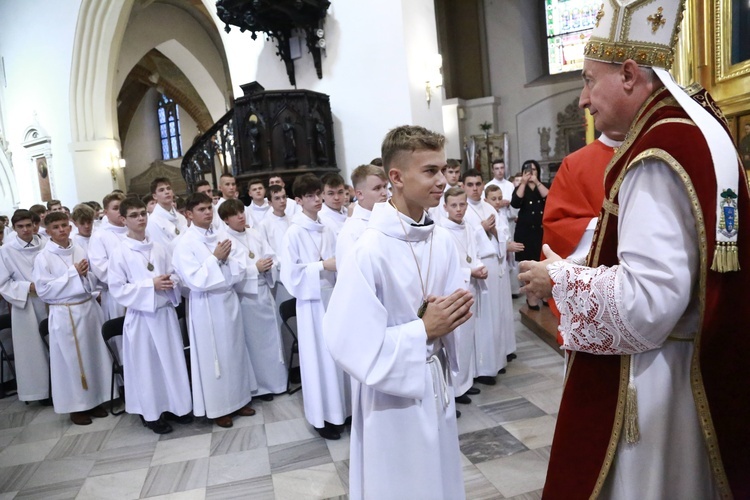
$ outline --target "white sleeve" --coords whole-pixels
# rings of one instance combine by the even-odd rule
[[[562,314],[560,328],[565,348],[599,354],[632,354],[660,347],[685,312],[697,279],[699,263],[698,240],[691,204],[683,183],[668,165],[651,158],[633,168],[625,177],[619,193],[618,246],[618,265],[593,269],[562,261],[548,267],[554,283],[553,296]]]

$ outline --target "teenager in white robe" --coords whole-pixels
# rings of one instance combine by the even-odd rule
[[[338,173],[328,173],[322,179],[323,187],[322,192],[323,200],[323,204],[319,212],[318,217],[323,224],[330,228],[337,238],[348,216],[348,212],[344,204],[346,197],[346,190],[343,178]]]
[[[300,207],[293,199],[290,203],[287,197],[285,190],[281,184],[270,184],[267,193],[267,197],[272,210],[260,224],[258,228],[265,241],[267,241],[278,257],[284,237],[293,217],[289,213],[297,213],[288,209],[289,206]],[[277,257],[272,273],[273,281],[271,292],[277,306],[276,315],[279,328],[283,332],[284,346],[284,359],[290,361],[293,341],[292,337],[282,328],[282,320],[277,307],[284,302],[293,298],[291,294],[287,291],[280,279],[280,261]],[[270,178],[269,183],[274,182],[274,179],[281,180],[278,176]]]
[[[501,189],[489,184],[485,190],[485,201],[495,209],[497,214],[496,221],[496,230],[498,237],[498,248],[502,271],[500,278],[499,292],[496,303],[500,320],[500,332],[503,337],[506,356],[508,362],[516,358],[516,343],[514,319],[515,312],[513,306],[511,281],[513,277],[511,273],[507,272],[508,267],[502,264],[508,260],[513,259],[515,252],[522,251],[524,247],[523,244],[513,241],[507,218],[502,216],[502,200],[504,195]]]
[[[153,211],[148,218],[148,222],[146,233],[149,239],[153,243],[158,243],[167,249],[171,258],[172,248],[176,239],[187,230],[187,221],[184,216],[177,211],[174,202],[174,194],[169,180],[165,178],[156,178],[151,183],[151,193],[157,203]]]
[[[119,214],[120,202],[126,198],[120,193],[112,193],[104,197],[103,206],[105,217],[97,231],[92,234],[89,242],[88,257],[92,271],[100,283],[101,287],[101,305],[104,313],[105,321],[124,316],[125,312],[125,307],[118,303],[111,295],[108,290],[109,281],[108,272],[109,257],[120,244],[127,230],[124,225]],[[118,351],[122,350],[118,338]]]
[[[250,226],[257,228],[267,215],[271,213],[271,206],[266,198],[266,190],[262,180],[256,178],[248,180],[248,186],[247,190],[252,202],[246,209],[246,216],[250,215],[252,223]]]
[[[440,202],[446,180],[441,172],[446,162],[443,150],[419,149],[410,143],[395,153],[386,151],[386,145],[402,142],[419,134],[430,134],[430,142],[440,144],[435,138],[443,138],[418,127],[401,127],[391,131],[384,142],[384,160],[393,189],[392,203],[375,204],[367,229],[355,245],[351,257],[345,260],[324,321],[326,343],[334,358],[356,381],[353,390],[354,409],[350,442],[349,493],[351,499],[379,498],[463,499],[465,495],[463,484],[454,399],[453,378],[459,369],[453,330],[470,316],[471,294],[465,289],[455,245],[443,228],[426,223],[424,210]],[[405,139],[398,137],[405,128],[410,130]]]
[[[85,204],[78,204],[73,209],[71,216],[72,222],[76,230],[72,235],[73,242],[79,246],[88,254],[88,248],[91,236],[93,231],[96,214],[94,210],[89,206]]]
[[[127,199],[121,205],[129,232],[110,259],[110,292],[122,304],[127,307],[123,331],[123,360],[125,391],[125,408],[128,413],[141,415],[150,429],[159,434],[170,432],[172,426],[160,419],[165,411],[178,416],[188,415],[192,409],[192,403],[187,368],[183,351],[183,341],[175,308],[181,301],[179,280],[174,272],[169,252],[160,244],[149,241],[146,235],[147,214],[145,205],[139,200]]]
[[[276,257],[275,252],[255,229],[245,227],[244,205],[238,200],[229,200],[220,207],[219,212],[227,226],[226,235],[232,243],[231,255],[239,261],[244,261],[246,270],[244,278],[233,286],[240,300],[240,308],[243,319],[245,339],[257,382],[257,391],[253,393],[265,400],[273,400],[273,394],[279,394],[286,391],[288,374],[284,356],[283,343],[277,319],[276,303],[271,294],[273,279],[271,271]]]
[[[450,189],[454,187],[460,187],[461,165],[459,161],[454,159],[448,159],[446,166],[443,172],[446,180],[446,184],[444,190],[444,194]],[[436,206],[428,209],[428,216],[437,224],[439,224],[442,218],[447,217],[447,213],[442,202]]]
[[[507,355],[503,325],[509,321],[512,329],[512,316],[498,307],[502,294],[502,276],[506,271],[504,262],[501,258],[501,253],[497,236],[497,211],[481,198],[483,187],[481,175],[477,170],[467,170],[462,177],[464,188],[468,196],[468,206],[464,221],[475,229],[478,256],[489,272],[485,281],[488,291],[487,295],[482,294],[477,297],[477,327],[475,337],[475,351],[476,371],[475,376],[480,383],[494,385],[497,373],[504,373],[507,362]]]
[[[334,362],[323,341],[322,320],[336,280],[335,263],[335,237],[332,231],[318,220],[317,215],[322,205],[320,180],[310,173],[297,178],[293,186],[296,201],[302,206],[302,212],[294,216],[292,223],[284,237],[279,258],[281,262],[281,279],[285,287],[296,299],[298,339],[304,408],[307,421],[326,439],[337,439],[341,436],[339,428],[351,414],[351,397],[349,377]]]
[[[253,391],[257,388],[244,336],[239,300],[233,288],[243,277],[245,272],[244,263],[230,256],[231,244],[227,239],[220,240],[212,230],[213,206],[208,195],[196,194],[188,198],[186,208],[193,222],[173,251],[172,263],[182,283],[190,290],[188,304],[188,329],[191,347],[190,351],[194,414],[214,419],[218,426],[228,427],[232,425],[231,414],[239,410],[239,415],[248,416],[255,413],[249,406]]]
[[[347,218],[336,240],[336,257],[338,264],[342,261],[365,230],[367,226],[371,212],[375,204],[385,202],[387,195],[387,179],[383,168],[372,165],[361,165],[353,171],[351,177],[357,200],[354,206],[351,217]]]
[[[32,213],[27,211],[18,211],[13,217],[15,231],[6,238],[0,250],[0,293],[12,307],[11,323],[18,397],[19,401],[35,401],[49,398],[49,359],[46,347],[38,333],[38,325],[47,315],[47,306],[37,294],[32,274],[34,260],[46,243],[43,239],[33,233]]]
[[[467,208],[466,194],[461,188],[452,188],[444,194],[444,208],[446,216],[440,220],[439,226],[445,228],[450,235],[458,253],[461,272],[466,288],[470,290],[475,297],[481,294],[487,295],[487,287],[485,283],[488,273],[478,256],[475,234],[476,230],[463,221]],[[477,304],[476,299],[471,311],[474,316],[456,329],[454,333],[457,349],[460,369],[454,383],[455,392],[458,396],[457,402],[466,404],[471,402],[468,396],[462,398],[472,386],[476,370],[475,361],[475,339]]]
[[[107,412],[98,406],[110,399],[110,387],[112,371],[112,361],[100,332],[104,321],[102,311],[92,294],[98,286],[98,280],[89,268],[85,253],[69,239],[70,228],[67,217],[63,212],[48,215],[47,229],[51,239],[34,260],[33,279],[39,297],[49,305],[49,343],[52,395],[55,413],[70,413],[72,421],[79,425],[91,424],[90,416],[106,416]]]

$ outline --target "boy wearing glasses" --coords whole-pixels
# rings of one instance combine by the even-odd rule
[[[157,434],[164,434],[173,431],[166,417],[177,418],[182,424],[191,421],[192,403],[180,329],[174,307],[180,303],[180,284],[172,265],[168,251],[163,245],[149,240],[146,235],[148,217],[146,205],[140,200],[127,198],[120,205],[120,213],[124,218],[127,231],[126,236],[110,258],[109,269],[110,291],[117,301],[127,308],[123,332],[122,358],[123,362],[127,413],[141,415],[147,427]]]
[[[301,376],[304,396],[304,409],[307,420],[324,439],[339,439],[344,422],[351,414],[350,382],[348,376],[333,361],[323,342],[322,321],[336,280],[335,237],[331,229],[324,225],[317,216],[323,204],[321,181],[312,174],[305,174],[296,178],[292,188],[296,201],[303,210],[292,218],[292,222],[284,237],[280,251],[281,279],[285,287],[297,300],[297,318]]]

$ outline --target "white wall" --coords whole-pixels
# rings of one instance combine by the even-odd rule
[[[487,32],[487,41],[492,95],[500,97],[501,101],[496,132],[510,132],[509,159],[509,173],[519,172],[521,162],[529,158],[540,159],[537,127],[552,126],[551,144],[554,149],[557,115],[580,90],[582,85],[577,74],[563,80],[555,79],[553,83],[527,85],[538,78],[545,69],[546,48],[542,46],[542,19],[538,3],[528,0],[484,0]]]
[[[64,204],[71,206],[77,202],[75,179],[69,147],[70,140],[69,91],[72,51],[76,21],[80,0],[37,0],[32,2],[0,1],[0,55],[4,58],[7,86],[4,90],[4,119],[17,183],[20,206],[27,207],[39,201],[39,189],[36,179],[36,170],[21,145],[24,130],[36,121],[51,137],[52,157],[49,162],[53,197],[60,199]]]
[[[130,184],[131,179],[144,172],[154,161],[162,159],[162,155],[157,111],[157,105],[160,94],[153,87],[145,94],[134,115],[127,134],[123,149],[123,156],[126,160],[127,164],[125,171],[126,186]],[[190,146],[198,131],[197,125],[189,114],[180,109],[180,119],[183,153]]]
[[[415,123],[442,132],[441,90],[434,94],[431,108],[426,107],[422,60],[428,53],[437,53],[437,39],[432,0],[381,0],[375,1],[340,1],[331,3],[325,23],[326,54],[323,58],[323,80],[318,80],[311,55],[304,46],[302,58],[295,61],[297,88],[321,92],[330,95],[334,123],[337,163],[345,177],[358,165],[380,155],[380,145],[387,130],[399,125]],[[241,34],[234,26],[228,35],[222,32],[230,68],[235,95],[242,95],[239,85],[256,80],[268,90],[291,88],[284,65],[276,54],[275,43],[266,41],[262,33],[254,43],[248,33]],[[224,24],[217,20],[218,27]]]

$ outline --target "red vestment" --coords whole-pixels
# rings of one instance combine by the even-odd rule
[[[602,208],[587,265],[593,267],[618,265],[618,195],[621,179],[638,154],[658,156],[662,150],[669,154],[685,176],[685,190],[696,205],[697,234],[707,235],[697,242],[701,259],[698,293],[703,305],[700,328],[695,337],[695,348],[690,371],[693,396],[708,452],[715,483],[724,495],[745,498],[750,497],[750,431],[750,365],[746,359],[750,346],[747,326],[750,322],[748,283],[750,276],[750,230],[740,228],[738,240],[740,271],[721,273],[709,270],[715,249],[717,188],[710,152],[702,133],[666,89],[662,88],[649,98],[637,115],[631,133],[635,136],[626,143],[606,172],[605,192],[609,194],[608,203]],[[584,498],[598,495],[611,467],[621,435],[629,371],[629,356],[599,355],[577,352],[570,363],[552,447],[544,498]],[[750,195],[744,171],[738,161],[740,177],[737,220],[750,221]],[[706,91],[700,91],[694,98],[711,111],[717,108]]]

